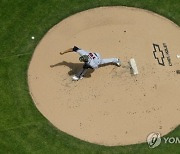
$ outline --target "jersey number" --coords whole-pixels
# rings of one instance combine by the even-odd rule
[[[91,53],[89,53],[89,57],[92,59],[95,59],[95,56]]]

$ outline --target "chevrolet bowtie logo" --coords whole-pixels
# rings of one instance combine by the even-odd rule
[[[157,58],[158,63],[161,65],[165,66],[164,61],[164,57],[165,59],[164,54],[162,50],[160,50],[160,46],[156,44],[153,44],[154,49],[153,53],[156,60]]]

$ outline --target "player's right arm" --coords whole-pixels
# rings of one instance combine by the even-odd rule
[[[77,51],[81,49],[76,46],[72,47],[74,48],[70,48],[64,51],[65,52],[60,52],[61,55],[72,52],[79,52]]]
[[[78,53],[80,56],[84,55],[88,55],[88,52],[81,49],[76,46],[72,47],[74,48],[67,49],[66,51],[62,52],[59,53],[62,55],[66,53],[73,52],[74,52]]]
[[[73,52],[73,48],[70,48],[64,51],[65,52],[60,52],[61,55],[68,53]]]

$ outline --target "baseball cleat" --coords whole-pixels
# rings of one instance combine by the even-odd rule
[[[72,77],[73,81],[78,81],[79,79],[83,79],[83,76],[80,77],[80,78],[75,75]]]
[[[121,64],[120,59],[118,59],[117,64],[116,62],[117,66],[119,66],[120,68]]]
[[[72,78],[74,81],[78,81],[80,79],[78,77],[74,75]]]
[[[79,80],[83,79],[83,76],[82,76],[78,78],[81,79]]]

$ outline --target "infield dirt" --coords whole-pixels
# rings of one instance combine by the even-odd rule
[[[163,136],[172,130],[180,123],[180,105],[179,101],[180,81],[180,75],[175,72],[180,69],[180,61],[177,57],[180,52],[180,47],[179,43],[180,37],[180,31],[179,27],[167,19],[151,12],[139,9],[124,7],[103,7],[85,11],[74,15],[62,21],[47,32],[35,50],[28,71],[28,80],[31,94],[35,104],[40,112],[57,128],[73,136],[89,142],[111,146],[133,144],[145,142],[149,133],[154,132],[160,132]],[[103,58],[114,57],[120,57],[123,66],[119,67],[112,65],[101,67],[94,71],[89,71],[84,79],[76,82],[72,81],[71,77],[84,65],[78,61],[79,56],[75,53],[70,53],[62,56],[58,53],[75,45],[87,51],[100,53]],[[131,58],[135,58],[138,68],[139,74],[135,76],[131,74],[128,62]],[[54,65],[51,69],[50,65]]]

